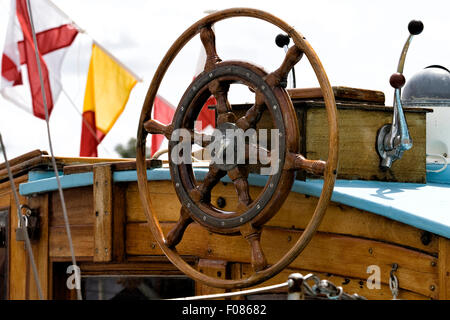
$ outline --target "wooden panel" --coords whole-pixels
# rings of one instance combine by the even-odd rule
[[[216,260],[200,259],[197,266],[198,271],[212,277],[223,279],[226,279],[227,271],[227,262],[222,260]],[[205,295],[221,293],[225,293],[227,291],[224,289],[216,288],[212,287],[196,282],[196,295]]]
[[[383,92],[363,89],[354,88],[339,86],[332,87],[334,95],[336,100],[348,100],[361,101],[375,103],[380,104],[384,104],[385,100],[385,96]],[[293,89],[287,89],[288,93],[292,100],[307,99],[316,99],[318,98],[323,99],[322,92],[320,88],[297,88]]]
[[[10,197],[10,231],[9,254],[9,300],[23,300],[28,298],[27,293],[27,271],[31,272],[28,267],[28,257],[23,242],[16,241],[16,229],[18,225],[17,208],[12,194]],[[19,201],[24,204],[26,200],[24,197],[19,196]]]
[[[152,203],[160,219],[164,221],[175,221],[178,219],[181,206],[176,195],[171,181],[153,181],[149,183],[149,188],[151,191],[151,197]],[[142,222],[146,221],[142,206],[137,183],[133,182],[127,184],[126,193],[126,218],[127,222]]]
[[[40,217],[40,235],[38,241],[32,241],[32,248],[36,265],[38,269],[38,274],[44,299],[49,299],[49,247],[48,210],[48,195],[44,194],[37,197],[32,197],[28,198],[28,204],[31,209],[37,209]],[[37,288],[33,275],[30,273],[29,282],[29,294],[28,292],[29,299],[35,300],[39,299],[39,296]]]
[[[77,226],[71,225],[71,232],[76,259],[81,261],[84,260],[92,260],[94,249],[94,238],[93,225]],[[71,255],[66,230],[62,225],[57,227],[50,227],[49,250],[50,257],[57,261],[71,261]]]
[[[450,240],[445,238],[440,237],[439,240],[439,287],[440,288],[439,293],[439,299],[444,300],[450,300]]]
[[[10,169],[14,177],[27,173],[31,168],[47,163],[47,161],[43,157],[47,154],[45,151],[35,150],[30,152],[10,160],[9,159],[9,163]],[[7,181],[9,177],[8,174],[5,163],[0,163],[0,181]]]
[[[15,165],[10,167],[10,169],[14,177],[16,177],[20,175],[27,174],[29,170],[35,167],[38,167],[47,164],[47,162],[42,156],[38,156],[38,157],[33,158],[19,163]],[[0,171],[0,180],[1,182],[6,181],[9,179],[8,172],[6,168],[1,170]]]
[[[79,164],[73,165],[65,166],[63,170],[65,175],[87,172],[91,172],[96,165],[97,164]],[[101,165],[110,165],[113,171],[117,171],[136,170],[136,162],[134,159],[133,161],[105,162]],[[150,159],[146,160],[148,169],[153,168],[157,168],[162,167],[162,160],[156,160]]]
[[[0,208],[5,208],[9,209],[10,205],[10,194],[2,194],[4,195],[0,195]]]
[[[0,197],[4,195],[9,199],[9,194],[10,196],[11,190],[11,186],[9,179],[2,183],[0,183]],[[23,175],[25,176],[21,176],[14,179],[16,186],[17,187],[18,187],[20,183],[25,182],[28,180],[28,175]],[[7,206],[9,206],[9,201],[8,199],[8,203]]]
[[[125,209],[126,205],[125,190],[125,186],[121,184],[114,184],[113,189],[113,222],[112,220],[113,230],[112,257],[115,262],[120,262],[124,261],[125,257],[125,236],[126,214]]]
[[[95,165],[93,172],[93,184],[94,206],[95,217],[94,222],[94,262],[107,262],[112,260],[112,220],[113,212],[112,189],[112,173],[110,165]]]
[[[430,241],[422,243],[421,238],[424,232],[418,229],[384,217],[347,206],[331,202],[318,231],[357,236],[370,239],[375,239],[410,247],[436,254],[438,250],[438,237],[428,233]],[[311,218],[318,200],[317,198],[291,192],[279,212],[269,221],[266,225],[288,228],[304,229]],[[152,202],[160,221],[177,221],[179,216],[180,204],[170,181],[151,181],[150,188]],[[146,222],[139,195],[138,187],[136,183],[127,184],[126,196],[127,222]],[[234,209],[233,205],[237,203],[237,196],[232,184],[219,183],[212,191],[212,203],[215,203],[219,196],[225,198],[226,206],[222,209],[227,210]],[[250,192],[253,199],[262,189],[257,187],[251,187]]]
[[[66,189],[64,191],[64,195],[68,217],[70,225],[79,225],[94,224],[93,203],[93,186],[87,186],[85,187]],[[51,213],[50,220],[50,226],[65,226],[61,203],[58,190],[51,193],[50,211]]]
[[[414,145],[412,149],[405,152],[402,158],[394,162],[392,168],[385,172],[379,169],[379,157],[375,149],[376,138],[378,130],[385,124],[392,122],[392,112],[387,112],[361,110],[355,109],[338,109],[339,129],[339,157],[338,178],[351,179],[426,183],[426,161],[425,157],[426,137],[425,113],[417,113],[405,112],[410,134],[413,140]],[[327,159],[328,149],[328,130],[326,116],[326,111],[322,108],[309,108],[307,115],[306,138],[307,150],[306,157],[310,159]]]
[[[344,277],[327,273],[319,273],[308,270],[287,268],[274,277],[259,285],[251,288],[255,288],[278,284],[286,281],[291,273],[301,273],[304,277],[308,274],[312,273],[319,277],[322,281],[325,279],[331,281],[334,285],[342,287],[345,293],[350,294],[356,293],[370,300],[392,300],[392,294],[388,284],[381,284],[379,289],[374,288],[370,290],[367,285],[367,279],[369,274],[363,279],[348,277]],[[430,298],[404,289],[400,289],[398,299],[407,300],[417,300],[430,299]],[[248,278],[252,273],[252,267],[248,264],[242,264],[241,270],[241,278]],[[285,293],[287,292],[286,288],[277,290],[270,292],[281,293]],[[309,286],[313,284],[313,282],[308,282]]]
[[[46,151],[42,151],[38,149],[37,149],[21,155],[15,158],[9,160],[9,163],[10,167],[14,166],[27,160],[44,155],[48,154],[47,153]],[[2,170],[6,168],[6,164],[4,163],[0,163],[0,170]]]
[[[302,253],[290,266],[294,268],[311,270],[358,278],[363,278],[367,277],[366,270],[369,265],[378,265],[381,269],[382,282],[387,283],[392,263],[396,263],[400,266],[397,275],[400,283],[400,287],[433,298],[437,298],[438,286],[438,280],[437,259],[429,255],[409,249],[380,242],[353,237],[349,237],[318,232]],[[195,255],[201,258],[214,259],[250,263],[250,250],[248,245],[242,237],[227,237],[215,234],[211,234],[196,224],[192,224],[188,228],[177,250],[180,254]],[[268,227],[263,230],[261,241],[269,265],[279,260],[287,251],[302,232]],[[156,245],[146,224],[135,223],[127,225],[127,253],[131,255],[146,255],[161,254],[159,247]],[[165,223],[161,225],[166,233],[174,224]]]

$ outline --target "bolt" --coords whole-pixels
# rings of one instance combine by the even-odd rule
[[[156,244],[154,243],[152,243],[151,246],[152,249],[155,249],[156,248]]]
[[[289,243],[292,239],[291,235],[288,235],[287,240]]]
[[[220,208],[224,208],[226,205],[226,200],[225,198],[220,196],[220,197],[217,198],[216,202],[218,207]]]
[[[430,288],[431,291],[434,291],[435,290],[435,286],[433,285],[431,285]]]
[[[207,252],[210,256],[212,254],[212,250],[213,249],[209,248],[208,247]]]
[[[437,265],[436,261],[431,261],[431,266],[434,267]]]
[[[432,239],[432,236],[430,232],[425,231],[421,234],[421,238],[420,238],[423,245],[429,245]]]
[[[368,250],[371,255],[373,253],[373,249],[372,248],[368,248],[370,249]]]

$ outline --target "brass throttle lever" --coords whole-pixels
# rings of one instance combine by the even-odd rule
[[[401,100],[401,89],[404,85],[406,81],[403,72],[407,51],[414,35],[418,35],[422,32],[424,27],[422,21],[412,20],[408,25],[408,29],[410,33],[406,42],[404,45],[398,64],[397,72],[390,77],[390,85],[394,88],[393,117],[392,124],[386,124],[379,129],[376,143],[377,151],[380,157],[380,169],[387,170],[392,166],[393,162],[401,158],[404,152],[412,148],[413,144],[412,138],[410,136]]]

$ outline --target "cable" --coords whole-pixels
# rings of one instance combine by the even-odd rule
[[[58,187],[62,208],[70,250],[71,253],[72,263],[75,269],[75,274],[76,284],[80,284],[80,275],[79,268],[76,263],[73,245],[68,217],[64,196],[54,155],[52,143],[50,130],[48,108],[41,66],[39,57],[37,41],[34,26],[30,3],[30,0],[26,0],[29,17],[34,45],[35,54],[38,70],[40,81],[44,107],[45,111],[45,117],[47,129],[47,136],[48,136],[51,159]],[[82,300],[81,289],[78,285],[76,287],[78,300]]]
[[[5,161],[5,165],[7,170],[10,183],[16,205],[18,221],[22,224],[23,220],[22,216],[20,212],[21,208],[20,202],[12,173],[9,164],[6,153],[6,149],[2,139],[2,136],[0,132],[0,144]],[[39,299],[42,300],[44,299],[37,269],[28,233],[26,230],[23,233],[25,241],[26,250],[28,254],[32,269],[34,278],[38,292]]]

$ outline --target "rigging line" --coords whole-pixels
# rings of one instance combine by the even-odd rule
[[[17,217],[22,226],[23,220],[20,210],[21,208],[20,201],[17,192],[12,172],[7,158],[5,145],[4,145],[1,133],[0,134],[0,144],[3,155],[5,161],[5,165],[7,170],[9,179],[17,210]],[[42,300],[44,299],[37,269],[31,244],[27,230],[25,230],[21,233],[24,235],[25,243],[25,247],[28,254],[32,269],[34,278],[36,285],[38,293],[39,299]]]
[[[57,167],[56,162],[54,155],[50,131],[48,108],[42,72],[38,50],[36,35],[33,21],[32,12],[30,4],[30,0],[26,0],[29,17],[33,39],[35,55],[37,64],[41,87],[41,91],[43,99],[43,103],[45,111],[45,117],[47,128],[47,134],[49,142],[49,146],[51,155],[51,159],[58,187],[61,203],[65,224],[71,255],[72,263],[75,269],[75,276],[77,296],[78,300],[82,300],[81,289],[78,284],[81,283],[80,276],[79,267],[77,266],[75,256],[68,217],[66,205]]]

